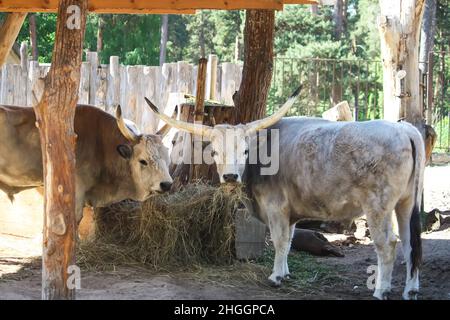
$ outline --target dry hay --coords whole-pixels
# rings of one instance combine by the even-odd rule
[[[154,196],[141,205],[135,202],[127,201],[105,208],[96,210],[96,239],[92,242],[82,243],[79,247],[77,263],[87,268],[103,269],[120,265],[139,265],[156,269],[166,269],[197,264],[231,264],[235,256],[235,237],[234,216],[237,208],[242,205],[245,195],[240,187],[231,188],[221,187],[217,188],[206,184],[197,183],[185,186],[182,190],[174,193]]]

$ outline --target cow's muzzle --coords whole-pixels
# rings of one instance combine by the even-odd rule
[[[170,190],[172,186],[172,182],[165,181],[160,183],[160,188],[162,192],[165,192],[170,191]]]
[[[232,183],[237,182],[238,176],[239,178],[238,174],[224,174],[223,176],[223,180],[227,183]]]

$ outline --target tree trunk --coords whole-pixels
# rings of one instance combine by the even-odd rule
[[[76,135],[74,131],[74,123],[75,109],[78,97],[78,92],[87,7],[87,0],[60,0],[59,3],[55,45],[52,57],[51,69],[45,79],[45,89],[41,100],[35,107],[36,119],[40,134],[43,162],[45,193],[44,200],[44,220],[42,269],[42,298],[47,300],[60,299],[73,299],[75,295],[74,283],[69,278],[70,267],[75,263],[76,226],[75,215],[75,155]]]
[[[334,35],[337,40],[341,39],[342,35],[344,31],[344,0],[336,0],[334,7],[333,13],[334,31]]]
[[[436,0],[425,0],[425,7],[424,9],[422,26],[420,40],[419,67],[419,68],[423,75],[427,73],[427,65],[428,61],[429,53],[433,51],[434,44],[434,40],[436,25]]]
[[[205,39],[204,32],[205,34],[204,27],[205,23],[204,18],[204,11],[201,11],[201,22],[199,39],[200,51],[200,58],[204,58],[206,56]]]
[[[97,40],[96,50],[99,57],[100,57],[102,49],[103,49],[103,31],[105,22],[104,21],[103,17],[100,15],[98,17]]]
[[[162,15],[161,32],[160,52],[160,66],[162,66],[166,61],[167,42],[168,40],[168,23],[169,17],[166,13],[166,15]]]
[[[3,23],[0,28],[0,68],[4,64],[8,56],[19,33],[24,21],[26,17],[26,13],[8,13]]]
[[[36,20],[36,16],[34,13],[29,15],[29,29],[31,46],[32,56],[33,61],[38,61],[39,53],[38,54],[37,39],[37,31]]]
[[[246,20],[244,32],[244,62],[242,79],[239,91],[235,93],[233,99],[235,104],[236,110],[235,118],[233,122],[238,123],[247,123],[264,117],[266,113],[266,104],[272,77],[273,65],[273,53],[275,12],[272,10],[246,10]]]
[[[400,1],[384,0],[380,0],[381,15],[378,21],[381,41],[381,54],[383,62],[384,119],[396,121],[402,118],[416,126],[423,133],[423,118],[419,90],[419,77],[418,60],[419,38],[421,22],[424,6],[424,0],[406,0]]]

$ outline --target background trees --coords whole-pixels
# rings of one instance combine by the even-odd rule
[[[379,10],[378,0],[339,0],[337,7],[327,6],[318,7],[291,5],[285,7],[284,11],[276,12],[274,52],[276,56],[300,57],[379,59],[379,38],[376,21]],[[234,61],[237,51],[239,60],[243,58],[243,32],[245,20],[245,11],[218,11],[204,10],[195,15],[168,15],[168,34],[166,62],[185,61],[196,62],[200,55],[200,48],[204,46],[205,54],[213,53],[219,56],[220,61]],[[84,48],[93,51],[97,50],[97,41],[99,34],[102,38],[102,52],[100,56],[103,63],[107,63],[107,58],[111,55],[119,55],[124,64],[134,64],[158,65],[161,31],[161,15],[88,15]],[[31,42],[30,35],[34,21],[37,37],[37,50],[40,62],[50,62],[55,34],[56,18],[54,14],[38,14],[28,16],[17,42],[26,41]],[[436,36],[434,41],[437,48],[448,43],[450,24],[448,17],[449,0],[433,0],[436,4]]]

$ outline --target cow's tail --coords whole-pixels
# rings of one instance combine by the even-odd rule
[[[425,153],[423,140],[418,130],[414,130],[414,134],[410,134],[410,141],[412,149],[413,165],[412,179],[414,196],[414,204],[410,220],[410,234],[411,256],[411,277],[413,277],[414,273],[421,266],[422,260],[421,226],[420,210],[421,208],[423,185],[423,178],[425,163]]]

